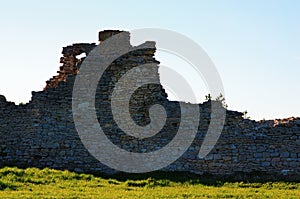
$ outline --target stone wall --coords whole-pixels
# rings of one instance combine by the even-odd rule
[[[118,172],[101,163],[91,155],[83,145],[75,128],[72,111],[72,94],[75,77],[80,70],[80,66],[84,58],[79,59],[75,57],[83,53],[89,54],[96,44],[76,44],[63,48],[61,61],[62,65],[57,75],[50,79],[47,83],[44,90],[39,92],[32,92],[32,98],[30,102],[24,105],[16,105],[11,102],[7,102],[4,96],[0,96],[0,166],[39,167],[47,167],[88,173],[103,172],[109,174]],[[292,175],[300,177],[300,118],[292,118],[259,122],[243,118],[243,114],[239,112],[226,110],[226,120],[221,136],[213,149],[205,158],[201,159],[197,156],[211,120],[211,106],[212,100],[199,105],[200,117],[198,132],[192,144],[182,157],[170,165],[162,169],[166,171],[189,171],[195,173],[207,173],[218,175],[258,172],[274,175]],[[151,63],[157,65],[156,74],[159,81],[158,66],[159,62],[154,59],[155,47],[153,42],[153,47],[128,53],[115,60],[106,71],[103,80],[98,83],[95,105],[98,119],[108,138],[116,145],[128,151],[144,153],[157,150],[166,145],[176,134],[180,121],[180,111],[178,102],[167,101],[167,95],[161,85],[149,85],[139,88],[132,97],[130,103],[130,114],[137,124],[144,125],[150,123],[149,112],[149,107],[154,104],[159,104],[165,107],[167,118],[164,128],[161,132],[150,139],[138,139],[127,135],[113,122],[111,112],[105,104],[110,98],[102,93],[110,93],[113,89],[114,85],[122,75],[139,64]],[[109,37],[121,31],[108,31],[99,32],[99,41],[102,42]]]

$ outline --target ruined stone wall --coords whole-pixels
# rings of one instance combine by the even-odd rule
[[[89,54],[96,44],[76,44],[63,48],[61,61],[62,65],[57,75],[50,79],[47,83],[44,90],[39,92],[33,92],[31,101],[24,105],[16,105],[11,102],[7,102],[4,96],[0,96],[0,166],[39,167],[47,167],[59,169],[66,169],[79,172],[102,172],[110,174],[117,172],[106,166],[93,157],[83,145],[75,128],[72,111],[72,94],[75,78],[80,70],[80,66],[84,58],[79,59],[75,57],[83,53]],[[215,147],[205,158],[199,159],[198,153],[211,120],[211,101],[199,104],[200,118],[198,132],[194,141],[187,151],[177,161],[162,169],[168,171],[189,171],[195,173],[208,173],[218,175],[232,174],[236,173],[261,172],[276,175],[289,175],[300,176],[300,118],[291,118],[283,120],[261,121],[259,122],[243,118],[243,113],[226,110],[226,121],[221,135]],[[138,89],[131,98],[130,105],[130,113],[138,125],[147,125],[150,121],[148,108],[154,104],[160,104],[165,107],[167,115],[166,124],[161,132],[150,139],[137,139],[123,133],[113,121],[111,111],[102,104],[110,100],[103,93],[112,91],[114,85],[126,72],[140,64],[153,63],[157,66],[156,74],[159,81],[158,66],[159,62],[154,59],[155,47],[133,51],[122,56],[113,62],[107,70],[102,80],[98,85],[97,89],[95,106],[99,122],[103,128],[107,130],[106,136],[116,145],[128,151],[143,153],[157,150],[166,145],[176,134],[180,121],[180,111],[178,102],[171,102],[167,100],[167,95],[161,85],[150,85]],[[105,31],[98,33],[100,42],[113,35],[121,31]]]

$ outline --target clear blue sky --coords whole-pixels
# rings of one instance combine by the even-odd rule
[[[59,67],[59,57],[63,46],[78,42],[96,42],[98,31],[104,29],[119,29],[128,30],[148,27],[163,28],[173,30],[188,36],[204,48],[214,62],[222,78],[228,103],[230,109],[242,111],[248,110],[250,117],[256,119],[269,119],[293,116],[300,116],[300,36],[300,1],[259,1],[156,1],[99,1],[29,1],[15,1],[2,1],[0,9],[0,40],[1,44],[0,53],[1,59],[0,94],[5,95],[8,100],[18,102],[28,102],[31,96],[31,91],[40,91],[45,85],[45,81],[56,74]]]

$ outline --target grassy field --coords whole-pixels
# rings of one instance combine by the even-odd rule
[[[205,181],[196,179],[184,180],[177,178],[157,178],[133,179],[129,180],[124,178],[102,178],[87,174],[79,174],[67,171],[62,171],[50,169],[38,169],[36,168],[22,169],[8,167],[0,169],[0,198],[296,198],[300,198],[300,183],[284,182],[275,182],[253,183],[235,182]]]

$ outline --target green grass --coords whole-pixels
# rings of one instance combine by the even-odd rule
[[[23,169],[8,167],[0,169],[0,198],[296,198],[300,198],[300,183],[292,182],[257,182],[253,183],[239,182],[227,182],[212,180],[198,179],[194,177],[175,175],[168,173],[162,174],[158,177],[154,175],[152,177],[145,175],[135,175],[129,179],[125,176],[111,177],[99,177],[89,174],[80,174],[72,172],[49,169],[41,169],[33,168]]]

